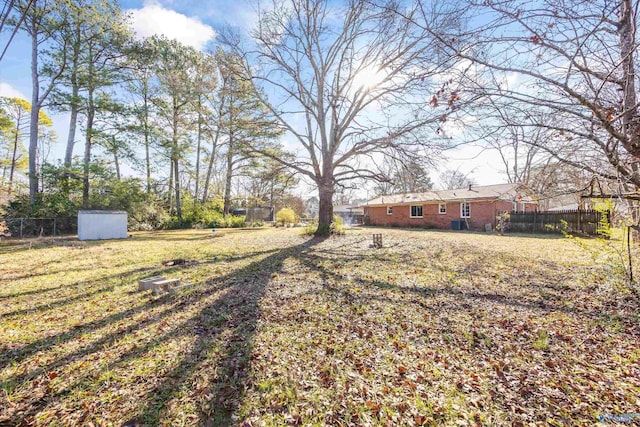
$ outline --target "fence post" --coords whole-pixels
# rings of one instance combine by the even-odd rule
[[[581,210],[579,206],[578,211],[578,230],[581,234],[582,233],[581,220],[582,219]]]
[[[54,218],[53,221],[53,237],[55,237],[56,233],[56,218]]]
[[[20,239],[24,238],[23,237],[23,218],[20,218]]]

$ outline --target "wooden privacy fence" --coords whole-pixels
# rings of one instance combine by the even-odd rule
[[[610,213],[593,210],[566,210],[564,211],[553,211],[531,212],[517,213],[511,212],[509,222],[508,230],[512,232],[537,233],[559,233],[566,231],[567,233],[594,236],[598,235],[600,227],[604,224],[610,224]]]

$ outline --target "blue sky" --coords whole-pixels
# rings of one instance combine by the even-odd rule
[[[257,16],[256,11],[257,0],[211,0],[207,1],[195,0],[121,0],[122,8],[131,15],[131,26],[139,37],[161,34],[206,51],[214,43],[218,31],[225,25],[237,27],[243,31],[247,31],[255,24]],[[30,44],[24,36],[17,36],[0,64],[0,95],[22,97],[30,101],[31,90],[30,74]],[[465,147],[448,153],[449,160],[441,164],[441,168],[458,169],[464,173],[469,173],[480,184],[491,184],[504,182],[505,178],[501,175],[499,159],[495,154],[472,147]],[[54,128],[58,134],[59,142],[52,150],[49,162],[63,157],[68,127],[68,118],[66,114],[58,114],[48,111],[54,122]],[[10,34],[5,31],[0,37],[0,46],[4,47]],[[80,155],[81,144],[76,145],[76,155]],[[437,184],[437,171],[430,176]]]
[[[131,25],[138,36],[143,37],[155,34],[163,34],[203,50],[215,40],[216,34],[215,28],[219,28],[225,23],[245,29],[251,24],[252,13],[245,11],[253,11],[252,7],[244,8],[242,0],[230,2],[224,0],[210,1],[187,1],[127,0],[121,2],[123,9],[131,15]],[[0,64],[0,95],[4,96],[19,97],[31,101],[30,56],[30,41],[22,34],[18,32]],[[50,161],[63,157],[68,129],[68,114],[45,110],[53,119],[55,129],[58,135],[58,144],[53,147]],[[3,49],[10,36],[10,31],[4,31],[0,36],[0,45]],[[81,144],[76,144],[76,155],[80,155]],[[77,135],[78,140],[83,136]]]

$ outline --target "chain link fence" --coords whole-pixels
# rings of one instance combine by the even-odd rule
[[[77,217],[59,217],[57,218],[0,218],[0,231],[4,230],[3,237],[20,238],[54,236],[59,236],[73,234],[77,234]]]

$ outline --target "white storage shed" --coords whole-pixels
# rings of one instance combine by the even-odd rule
[[[78,240],[123,239],[128,237],[127,222],[127,211],[86,210],[78,211]]]

